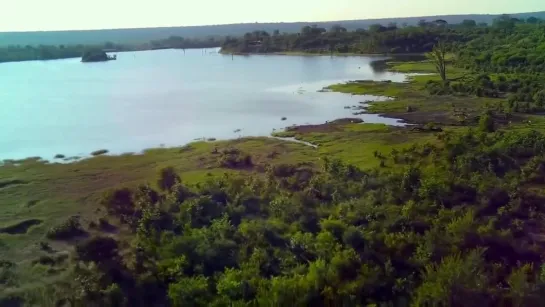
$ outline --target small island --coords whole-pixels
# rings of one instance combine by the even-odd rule
[[[83,53],[81,62],[101,62],[105,61],[116,60],[116,56],[111,56],[107,55],[107,53],[101,50],[88,50]]]

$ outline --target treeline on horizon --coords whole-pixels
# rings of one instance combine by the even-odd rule
[[[101,44],[108,41],[124,44],[139,44],[172,36],[176,36],[188,38],[204,38],[212,36],[222,37],[229,36],[240,36],[247,32],[262,30],[272,33],[276,28],[282,33],[292,33],[298,31],[310,22],[290,22],[268,23],[247,23],[216,25],[169,27],[149,28],[117,29],[87,30],[45,31],[21,32],[0,32],[0,46],[15,45],[74,45],[78,44],[93,45]],[[328,29],[335,24],[341,24],[349,30],[354,30],[358,28],[367,28],[371,25],[379,23],[385,25],[391,22],[396,22],[400,25],[404,23],[411,25],[416,25],[420,19],[432,20],[443,19],[452,24],[460,23],[465,19],[472,19],[479,23],[485,22],[490,24],[498,15],[484,14],[475,14],[467,15],[453,15],[391,18],[379,19],[351,20],[320,22],[316,22],[318,27],[324,27]],[[512,14],[512,16],[521,19],[526,19],[533,16],[540,18],[545,18],[545,11],[533,12]]]
[[[542,30],[544,21],[533,16],[526,19],[519,19],[506,15],[502,15],[490,24],[484,23],[478,23],[474,20],[465,20],[458,24],[450,24],[441,19],[432,21],[420,20],[418,25],[399,24],[395,23],[371,25],[367,28],[360,28],[350,32],[340,24],[334,25],[328,29],[314,25],[306,25],[297,33],[281,33],[278,29],[271,33],[258,30],[246,33],[243,37],[227,37],[222,46],[223,52],[244,53],[268,53],[294,51],[312,53],[351,53],[362,54],[379,53],[383,54],[418,53],[429,52],[438,41],[442,40],[447,41],[451,44],[464,43],[481,36],[504,35],[513,29],[504,30],[504,27],[521,27],[523,31],[527,32],[531,30],[535,32]]]
[[[81,44],[73,45],[43,45],[35,46],[29,45],[23,46],[17,45],[0,48],[0,63],[5,62],[11,62],[35,60],[49,60],[81,57],[87,50],[103,50],[107,52],[119,52],[164,49],[182,49],[205,48],[213,48],[218,47],[222,44],[222,39],[217,37],[211,37],[200,39],[190,39],[174,36],[164,39],[151,41],[143,44],[119,44],[111,42],[106,42],[103,44],[85,45]]]
[[[484,23],[478,23],[474,20],[465,20],[458,24],[449,24],[442,19],[432,21],[420,20],[418,25],[411,26],[407,24],[390,23],[386,25],[378,24],[373,24],[366,28],[360,28],[350,32],[343,25],[337,24],[328,29],[314,25],[306,25],[297,33],[282,33],[278,30],[270,32],[259,30],[246,33],[243,37],[223,36],[211,36],[204,38],[186,38],[178,36],[171,36],[167,38],[138,44],[123,44],[111,42],[88,45],[81,44],[73,45],[12,45],[0,48],[0,62],[24,61],[29,60],[45,60],[80,57],[85,50],[92,49],[101,49],[118,52],[175,48],[182,49],[222,47],[222,51],[226,53],[263,53],[286,52],[326,53],[385,54],[422,53],[430,51],[437,42],[441,40],[448,41],[450,45],[462,44],[475,39],[479,36],[488,37],[509,34],[498,25],[499,20],[508,19],[513,27],[521,28],[517,33],[523,32],[529,35],[538,35],[543,26],[543,20],[535,17],[524,19],[513,18],[508,15],[503,15],[493,21],[491,25]],[[475,41],[471,47],[478,45],[480,41]],[[485,41],[481,37],[481,43],[490,43]]]

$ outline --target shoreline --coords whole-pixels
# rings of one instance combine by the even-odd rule
[[[346,56],[376,57],[380,56],[387,57],[424,57],[424,53],[355,53],[351,52],[343,53],[336,52],[331,54],[332,53],[317,53],[301,51],[291,51],[269,52],[261,53],[251,52],[247,53],[237,52],[224,51],[220,49],[219,54],[226,55],[244,56],[259,55],[267,56],[268,55],[296,56],[337,56],[341,57]]]

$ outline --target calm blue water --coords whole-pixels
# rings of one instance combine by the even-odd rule
[[[12,63],[0,64],[0,159],[17,159],[36,155],[48,159],[59,153],[69,156],[86,155],[97,149],[109,149],[111,153],[137,152],[149,147],[181,145],[202,137],[224,139],[246,136],[270,135],[273,130],[296,124],[316,124],[342,117],[355,117],[343,106],[354,105],[369,98],[344,94],[316,92],[322,87],[335,83],[357,79],[403,80],[405,75],[386,72],[374,72],[369,64],[374,58],[356,57],[241,56],[219,55],[215,50],[200,50],[171,50],[119,53],[117,61],[101,63],[82,63],[77,59]],[[366,122],[380,122],[393,124],[397,121],[373,115],[361,115]]]

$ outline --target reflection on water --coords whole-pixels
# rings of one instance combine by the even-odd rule
[[[40,156],[48,159],[59,153],[68,156],[84,156],[95,150],[104,148],[113,153],[136,151],[161,145],[176,146],[201,138],[227,139],[242,136],[267,136],[275,129],[298,124],[316,124],[342,117],[354,117],[352,110],[344,108],[372,98],[335,93],[316,92],[329,84],[364,79],[404,81],[405,75],[373,69],[372,62],[382,57],[353,57],[263,56],[234,56],[218,54],[216,49],[206,53],[198,50],[161,50],[139,52],[119,53],[117,61],[83,64],[77,59],[8,63],[0,64],[0,100],[2,104],[0,115],[0,159]],[[359,115],[364,121],[396,124],[395,120],[382,118],[376,115]]]

